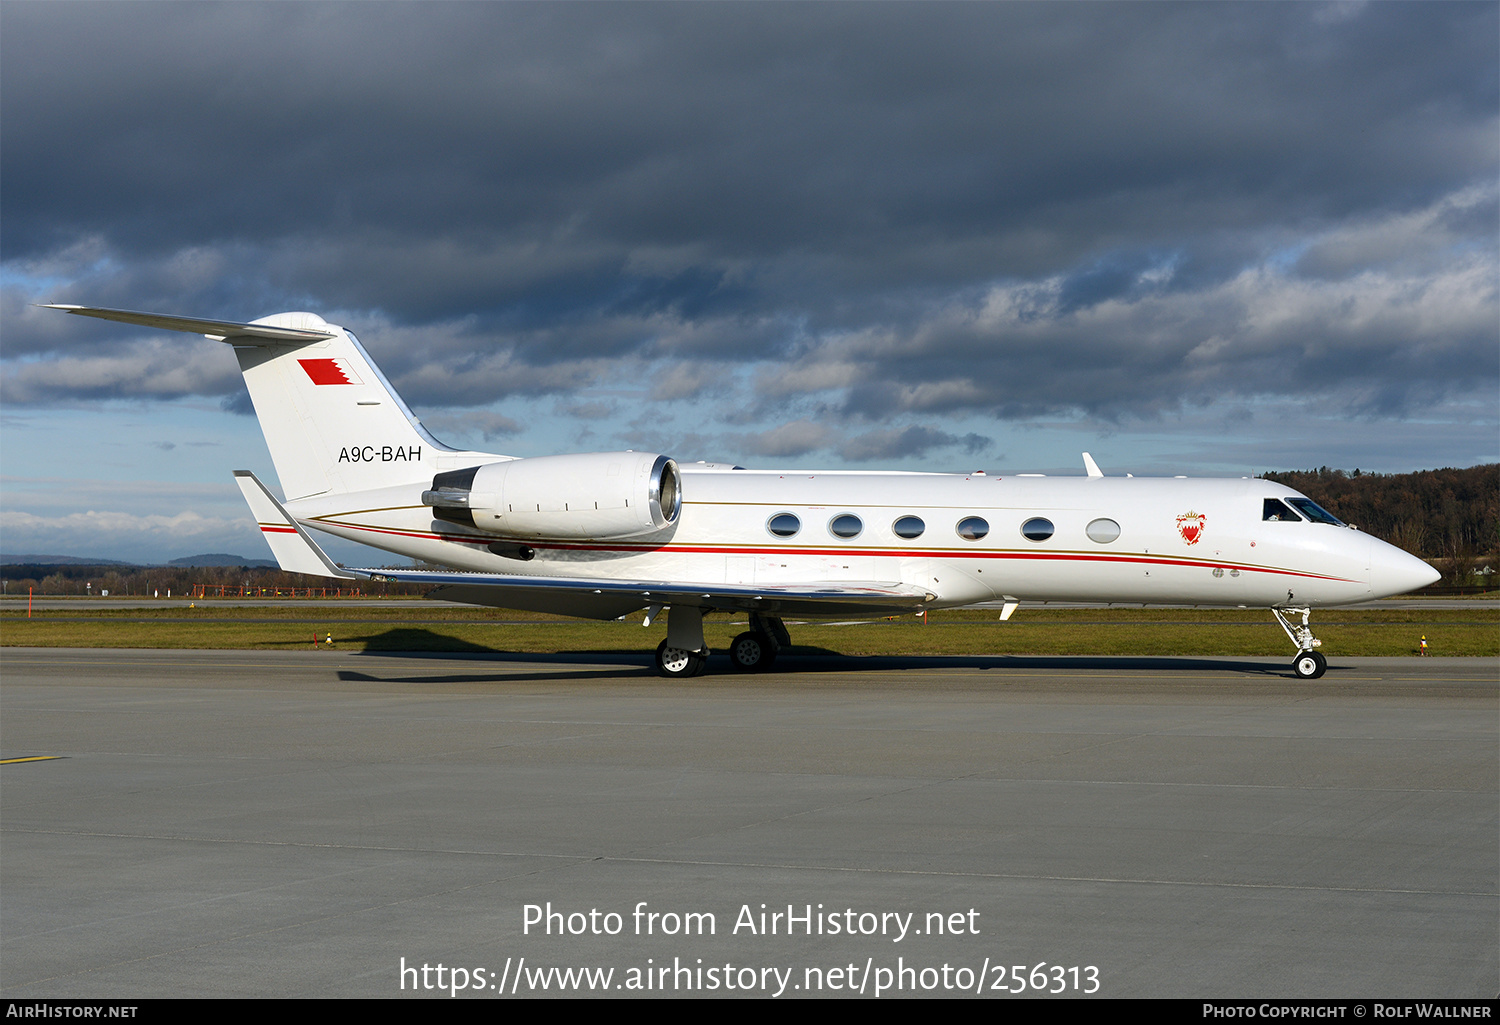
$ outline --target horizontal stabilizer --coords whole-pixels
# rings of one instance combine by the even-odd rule
[[[345,579],[354,579],[369,575],[342,569],[332,562],[305,530],[285,509],[251,471],[234,471],[234,476],[252,512],[281,569],[288,572]]]
[[[62,304],[37,304],[45,308],[57,309],[72,314],[166,330],[202,334],[214,339],[241,341],[247,339],[259,339],[276,342],[315,342],[335,337],[333,332],[170,316],[157,314]]]

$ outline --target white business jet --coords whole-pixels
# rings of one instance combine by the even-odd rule
[[[669,678],[698,675],[707,661],[702,618],[710,612],[748,613],[750,629],[732,642],[728,663],[739,671],[767,670],[789,638],[784,618],[914,613],[999,600],[1006,620],[1021,603],[1055,601],[1185,604],[1269,609],[1298,651],[1292,669],[1299,678],[1318,678],[1327,668],[1308,623],[1311,610],[1394,595],[1430,584],[1440,575],[1420,559],[1346,525],[1291,488],[1264,480],[1106,477],[1085,452],[1086,476],[767,471],[720,464],[680,464],[664,455],[631,451],[522,458],[450,448],[427,433],[351,332],[310,313],[283,313],[245,324],[49,303],[68,313],[206,336],[233,345],[285,496],[281,502],[248,470],[234,475],[283,570],[330,577],[415,581],[433,586],[430,598],[607,620],[644,610],[647,626],[665,609],[668,634],[656,652],[656,669]],[[332,562],[313,539],[309,527],[452,570],[345,569]]]

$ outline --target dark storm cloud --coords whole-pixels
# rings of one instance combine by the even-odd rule
[[[1493,394],[1496,378],[1497,9],[1494,4],[1044,5],[6,4],[0,40],[3,126],[6,401],[39,403],[72,397],[239,393],[189,355],[175,373],[150,339],[25,307],[49,299],[237,318],[290,307],[344,312],[413,403],[469,407],[505,394],[567,391],[630,371],[645,374],[658,402],[727,393],[734,368],[761,362],[756,400],[767,411],[822,393],[820,407],[861,422],[953,413],[1146,415],[1224,395],[1322,396],[1338,407],[1402,415],[1449,395]],[[791,453],[813,436],[771,428],[758,444]],[[917,451],[924,438],[892,427],[885,451]]]

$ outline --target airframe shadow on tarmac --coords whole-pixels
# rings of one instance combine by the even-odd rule
[[[1041,671],[1165,674],[1215,672],[1294,680],[1288,665],[1282,660],[1147,656],[891,655],[851,656],[816,648],[792,647],[779,656],[774,670],[757,678],[768,679],[802,675],[858,672],[862,674],[957,670],[997,670],[997,682],[1004,673],[1026,674]],[[379,676],[351,670],[339,670],[338,679],[345,682],[427,683],[547,680],[617,678],[624,669],[636,668],[643,677],[656,678],[648,657],[638,653],[512,653],[468,645],[459,651],[421,651],[371,650],[357,654],[397,658],[556,667],[556,671],[447,674],[442,676]],[[716,677],[745,680],[750,678],[731,673],[724,656],[711,656],[707,675],[696,680],[711,682]],[[1337,665],[1329,666],[1330,675],[1339,672]],[[568,668],[577,666],[598,667],[584,670]]]

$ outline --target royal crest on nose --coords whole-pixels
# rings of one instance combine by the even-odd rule
[[[1206,516],[1195,512],[1190,511],[1177,517],[1176,522],[1178,532],[1186,544],[1191,545],[1195,544],[1200,540],[1205,526]]]

